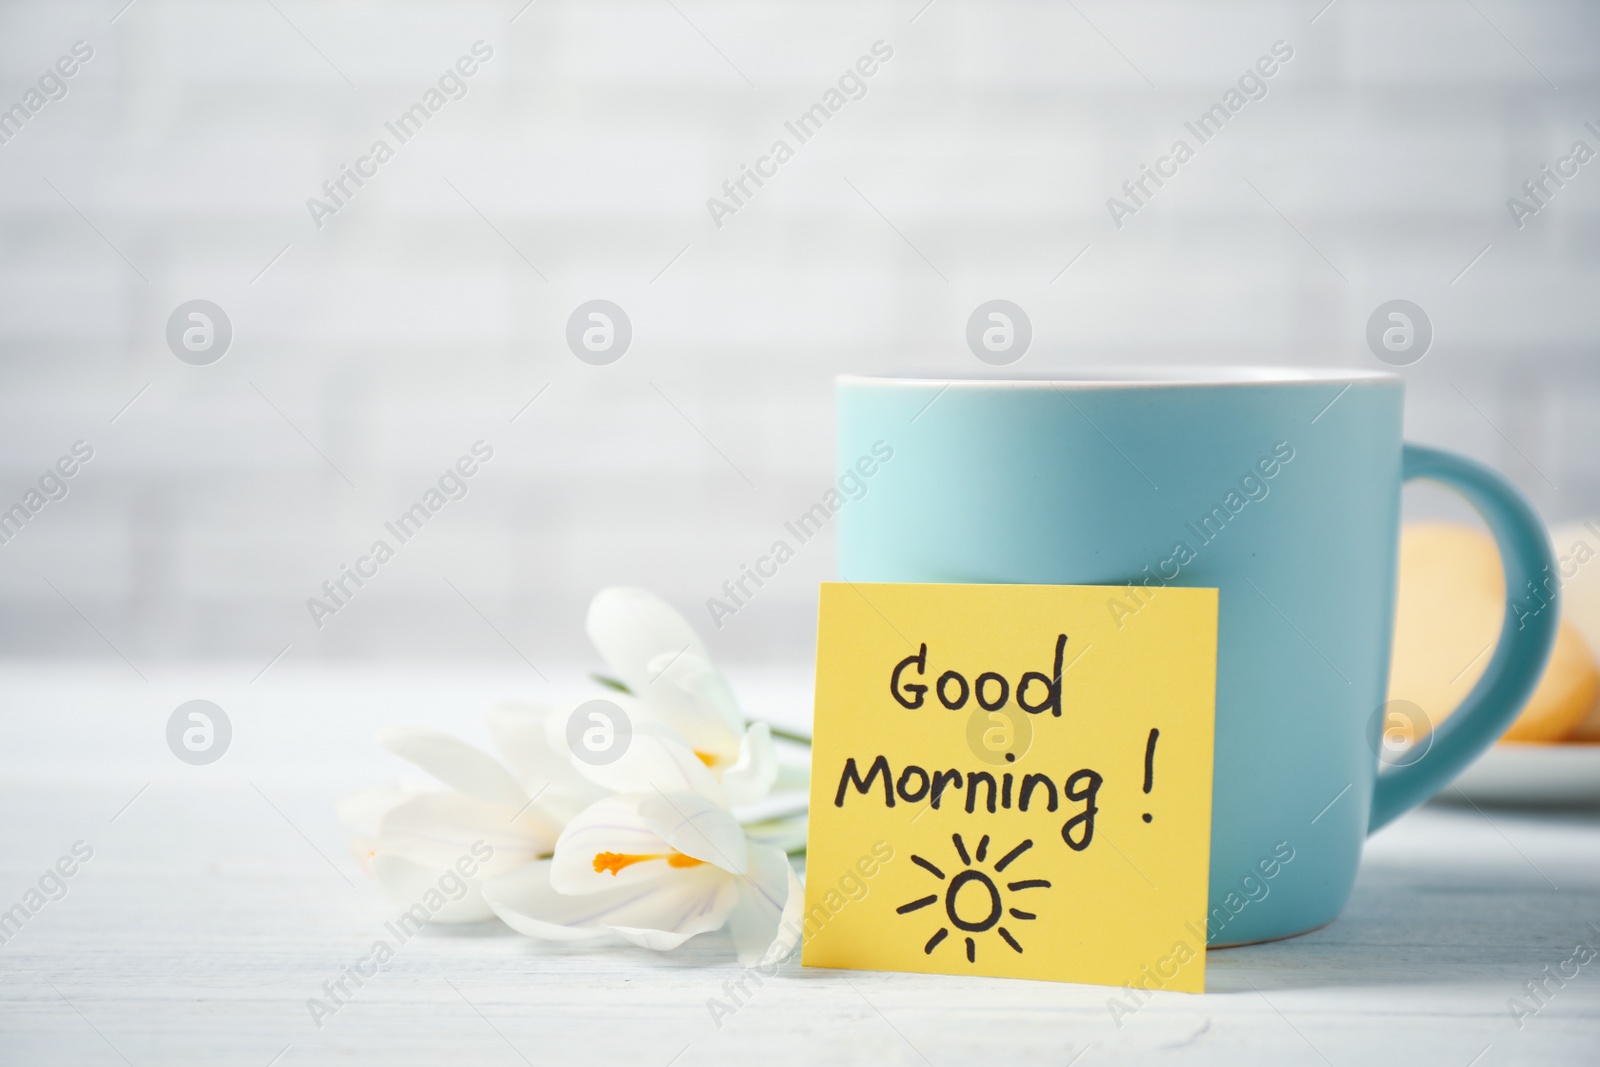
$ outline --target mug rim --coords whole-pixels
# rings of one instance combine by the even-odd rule
[[[1084,367],[1034,375],[990,376],[961,374],[943,375],[916,373],[873,375],[841,374],[834,377],[837,385],[974,387],[1016,389],[1047,387],[1078,390],[1322,384],[1402,383],[1401,375],[1391,371],[1327,367],[1283,367],[1252,365],[1202,365],[1192,366],[1152,365],[1125,367]]]

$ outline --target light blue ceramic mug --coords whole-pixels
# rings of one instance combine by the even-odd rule
[[[1230,369],[1075,372],[1047,380],[843,378],[837,383],[838,455],[846,463],[884,442],[894,450],[864,495],[839,513],[839,573],[846,581],[1183,585],[1220,589],[1209,935],[1212,944],[1244,943],[1304,933],[1336,918],[1351,892],[1365,836],[1443,788],[1511,724],[1538,680],[1554,640],[1557,611],[1541,612],[1519,623],[1509,612],[1489,667],[1458,710],[1431,735],[1422,757],[1378,773],[1394,609],[1401,482],[1414,477],[1444,483],[1481,511],[1499,546],[1510,591],[1541,580],[1553,563],[1543,526],[1528,504],[1497,473],[1457,455],[1402,443],[1403,380],[1392,374],[1347,370]]]

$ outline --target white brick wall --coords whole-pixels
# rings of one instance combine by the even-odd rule
[[[961,335],[977,302],[1003,295],[1029,310],[1036,338],[1023,370],[1133,360],[1376,363],[1362,341],[1367,314],[1391,296],[1419,301],[1436,323],[1434,350],[1408,374],[1410,434],[1494,462],[1556,519],[1600,511],[1600,308],[1595,293],[1600,164],[1591,164],[1519,233],[1504,200],[1600,119],[1599,12],[1580,2],[1344,1],[1299,3],[970,3],[819,3],[633,0],[467,2],[177,2],[92,2],[0,4],[0,106],[9,106],[78,38],[96,55],[0,154],[0,496],[7,505],[77,438],[94,444],[95,460],[0,555],[0,654],[114,655],[46,579],[137,665],[189,655],[265,662],[288,642],[293,656],[516,657],[446,583],[448,578],[534,663],[576,653],[587,595],[614,580],[653,585],[692,612],[821,490],[831,470],[831,376],[843,370],[976,369]],[[497,448],[465,500],[449,507],[320,632],[310,627],[305,601],[477,438]],[[1119,232],[1104,202],[1280,38],[1296,51],[1268,86]],[[319,232],[304,204],[479,38],[495,58]],[[895,57],[719,231],[704,204],[880,38]],[[815,582],[832,574],[831,544],[814,544],[716,638],[729,657],[807,653]],[[593,296],[618,301],[635,323],[633,349],[610,368],[581,365],[563,345],[567,314]],[[172,308],[196,296],[221,303],[236,329],[228,356],[210,368],[180,364],[162,340]],[[1316,245],[1310,249],[1245,179]]]

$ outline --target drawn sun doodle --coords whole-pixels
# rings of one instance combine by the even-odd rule
[[[1028,921],[1036,919],[1036,914],[1009,905],[995,879],[973,864],[983,864],[988,853],[990,838],[984,835],[971,857],[960,834],[952,834],[954,849],[965,868],[950,878],[937,866],[923,857],[912,854],[912,861],[938,879],[949,883],[943,894],[944,911],[950,923],[965,934],[966,957],[969,963],[976,963],[976,940],[972,935],[994,930],[1011,949],[1020,954],[1025,950],[1008,929],[999,924],[1007,912],[1015,920]],[[1032,840],[1024,840],[995,862],[992,869],[995,875],[999,875],[1033,845]],[[1043,879],[1025,879],[1004,883],[1005,893],[1012,894],[1035,888],[1050,888],[1051,882]],[[907,915],[939,902],[941,896],[936,893],[909,902],[896,909],[898,914]],[[930,955],[949,936],[949,927],[941,926],[924,945],[924,953]]]

